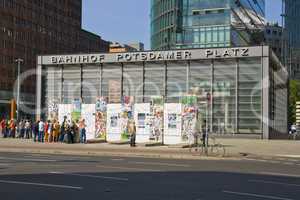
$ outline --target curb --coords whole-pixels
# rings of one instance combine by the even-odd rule
[[[95,151],[83,150],[79,151],[60,149],[45,149],[17,148],[19,147],[11,148],[4,148],[0,147],[0,152],[9,153],[22,153],[39,154],[44,153],[42,154],[63,155],[85,156],[94,156],[115,157],[125,157],[152,158],[172,159],[193,160],[240,160],[239,158],[235,157],[210,157],[200,156],[188,154],[180,154],[176,153],[172,154],[163,153],[159,154],[153,153],[144,153],[146,152],[139,153],[117,152],[99,151]]]

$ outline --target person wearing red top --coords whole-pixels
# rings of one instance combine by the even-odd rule
[[[10,132],[9,137],[15,138],[16,124],[14,120],[15,119],[11,119],[10,123],[10,127],[8,128],[10,128]]]
[[[1,133],[4,138],[6,135],[6,123],[5,119],[2,119],[0,123]]]

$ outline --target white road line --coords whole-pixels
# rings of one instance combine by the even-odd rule
[[[225,191],[221,191],[224,193],[237,195],[241,196],[245,196],[254,197],[267,199],[278,200],[292,200],[294,199],[280,197],[265,195],[256,194],[250,193],[236,192],[232,191],[228,191],[224,190]]]
[[[131,163],[135,164],[150,165],[164,166],[175,167],[182,167],[186,168],[191,167],[190,165],[182,164],[165,163],[154,162],[128,162]]]
[[[50,172],[50,174],[58,174],[70,176],[74,176],[83,177],[92,178],[105,179],[119,181],[129,181],[129,179],[127,178],[111,177],[107,176],[103,176],[89,175],[79,174],[71,173],[55,172]]]
[[[82,187],[70,186],[66,185],[62,185],[48,184],[41,183],[27,182],[16,181],[4,180],[0,180],[0,183],[12,184],[27,185],[39,186],[48,187],[56,188],[69,189],[81,190],[84,188]]]
[[[279,182],[273,181],[259,180],[248,180],[248,182],[262,183],[269,184],[280,185],[289,186],[300,187],[300,184],[294,184]]]
[[[124,159],[120,158],[117,158],[113,159],[110,160],[114,161],[124,161]]]
[[[5,160],[20,161],[26,161],[41,162],[57,162],[57,160],[45,159],[31,159],[27,158],[29,159],[25,158],[12,158],[4,157],[0,157],[0,160]]]
[[[300,176],[300,175],[292,174],[279,173],[271,172],[260,172],[259,174],[265,175],[280,176],[291,177],[295,177],[299,178]]]
[[[112,169],[127,170],[131,170],[145,172],[149,171],[150,172],[162,172],[162,170],[149,169],[143,168],[126,167],[124,167],[111,166],[105,165],[97,165],[96,167],[108,169]]]

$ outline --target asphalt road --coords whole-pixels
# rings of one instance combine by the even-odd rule
[[[79,199],[124,200],[220,200],[300,200],[300,159],[286,159],[270,160],[259,158],[236,160],[181,160],[113,157],[89,157],[54,155],[9,153],[0,153],[0,198],[4,200],[22,199],[39,200],[75,200]]]

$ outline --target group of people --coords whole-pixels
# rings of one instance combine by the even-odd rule
[[[80,142],[81,143],[86,143],[86,128],[85,119],[78,120],[77,122],[72,121],[67,119],[65,116],[61,125],[58,120],[49,120],[47,121],[39,120],[35,122],[31,122],[30,120],[25,120],[23,119],[18,122],[13,119],[9,120],[5,119],[0,120],[0,132],[3,138],[17,138],[32,139],[36,142],[47,143],[53,142],[76,143]]]

